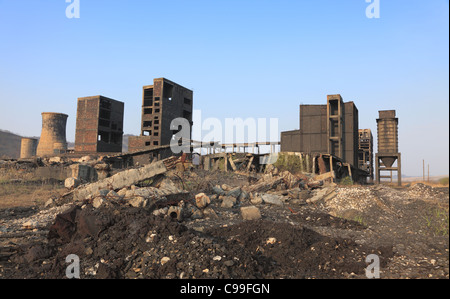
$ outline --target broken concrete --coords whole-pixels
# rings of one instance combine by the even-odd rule
[[[240,209],[243,220],[257,220],[261,218],[262,217],[260,211],[257,207],[253,206],[248,206],[250,207],[241,207]]]
[[[151,178],[157,175],[167,172],[167,169],[163,161],[159,161],[148,165],[141,168],[128,170],[118,173],[113,176],[97,182],[90,184],[81,186],[76,189],[75,190],[73,195],[75,200],[83,200],[89,196],[89,195],[94,193],[101,189],[118,190],[123,188]]]

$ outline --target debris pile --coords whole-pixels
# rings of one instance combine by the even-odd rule
[[[140,167],[126,170],[96,181],[67,187],[67,193],[59,199],[48,201],[44,207],[25,211],[13,210],[0,212],[0,277],[17,278],[65,278],[66,257],[75,254],[80,258],[82,278],[160,278],[164,279],[207,278],[365,278],[366,256],[377,253],[387,276],[401,277],[401,264],[392,265],[393,261],[402,260],[398,253],[407,246],[412,249],[410,258],[430,253],[431,235],[409,234],[406,230],[415,230],[419,224],[414,214],[423,203],[416,197],[409,197],[416,189],[395,190],[386,186],[340,186],[307,174],[299,175],[273,169],[261,175],[201,170],[178,171],[177,161],[171,158]],[[440,256],[433,256],[436,272],[448,277],[448,262]],[[448,250],[448,238],[433,243]],[[399,214],[404,222],[399,225]],[[448,193],[442,197],[448,202]]]

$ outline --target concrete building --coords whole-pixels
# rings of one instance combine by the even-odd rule
[[[191,134],[192,131],[193,91],[164,78],[154,79],[153,85],[143,86],[142,112],[141,117],[141,132],[140,136],[129,138],[128,148],[130,152],[145,150],[160,146],[169,145],[174,133],[170,128],[171,121],[176,118],[184,118],[188,120],[191,125]]]
[[[122,152],[123,127],[124,111],[124,103],[102,96],[94,96],[90,97],[78,98],[75,143],[75,153],[111,153]]]
[[[357,168],[358,167],[359,127],[358,110],[356,106],[353,102],[344,103],[341,95],[327,95],[327,105],[300,105],[300,130],[281,132],[281,152],[297,152],[317,154],[330,154],[339,158]]]
[[[42,115],[42,129],[40,139],[37,148],[36,152],[37,156],[41,157],[57,155],[63,153],[67,151],[66,131],[66,127],[68,115],[60,113],[55,113],[43,112]]]

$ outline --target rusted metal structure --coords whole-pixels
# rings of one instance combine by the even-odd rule
[[[29,159],[36,156],[36,152],[38,143],[38,140],[34,138],[22,138],[21,140],[21,144],[20,159]]]
[[[124,103],[119,101],[102,96],[94,96],[90,97],[78,98],[75,143],[75,152],[80,153],[118,153],[122,152],[123,129],[124,109]]]
[[[55,155],[63,153],[67,150],[66,131],[66,127],[68,115],[60,113],[55,113],[44,112],[42,115],[42,128],[41,135],[37,149],[36,155],[42,157]]]
[[[375,157],[376,179],[378,184],[380,183],[382,178],[389,178],[392,182],[392,171],[397,172],[398,184],[401,187],[401,154],[398,149],[398,118],[396,118],[396,110],[388,110],[386,111],[379,111],[379,119],[377,119],[378,137],[378,152]],[[380,171],[390,171],[390,176],[382,176]],[[397,164],[395,167],[394,164],[397,160]]]
[[[374,178],[373,147],[373,135],[370,129],[359,129],[359,147],[358,168],[359,168],[368,172],[370,181],[373,182]]]
[[[141,123],[141,132],[140,136],[129,138],[128,148],[130,152],[147,150],[152,148],[169,144],[174,134],[170,127],[172,120],[179,118],[184,118],[189,122],[192,129],[193,95],[193,91],[188,89],[165,78],[154,79],[153,85],[143,86],[143,93]]]

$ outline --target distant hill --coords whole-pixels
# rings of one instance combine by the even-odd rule
[[[22,136],[20,136],[11,132],[3,130],[0,130],[0,158],[6,158],[15,159],[19,158],[20,154],[21,140]]]

